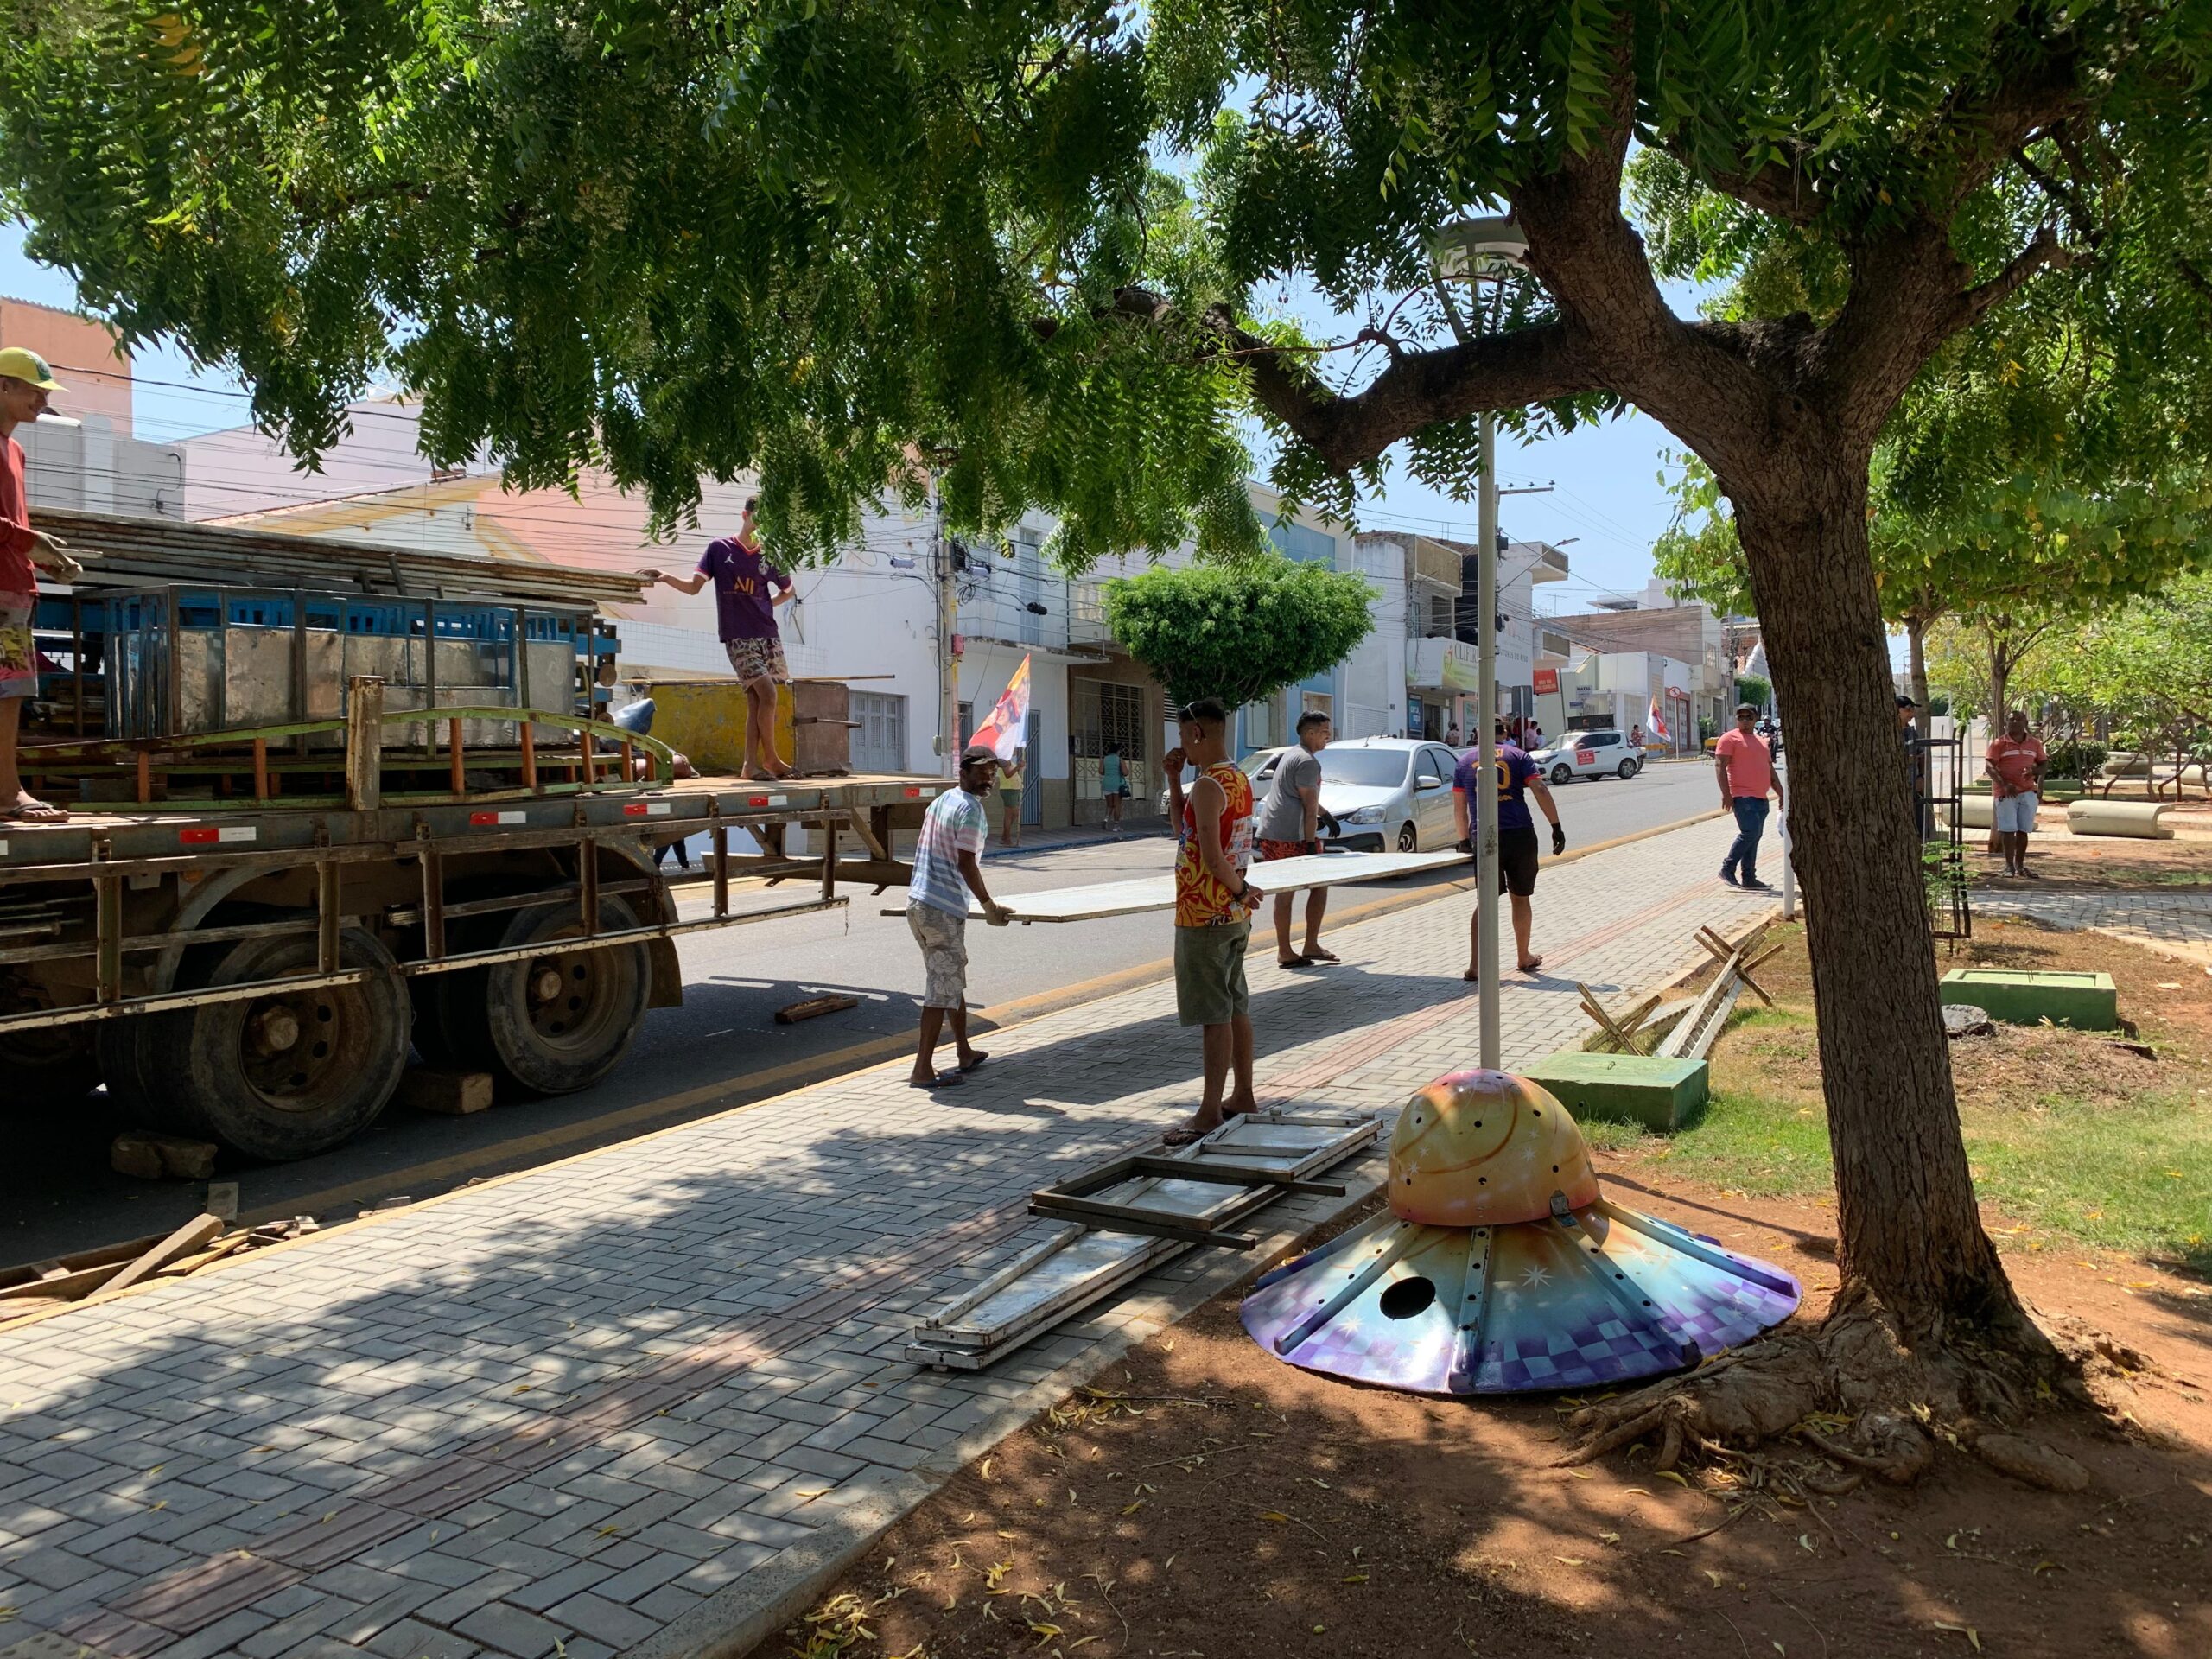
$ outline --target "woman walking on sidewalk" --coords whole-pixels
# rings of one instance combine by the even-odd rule
[[[1102,791],[1110,833],[1116,836],[1122,833],[1123,803],[1130,792],[1124,764],[1117,742],[1108,742],[1102,760]]]

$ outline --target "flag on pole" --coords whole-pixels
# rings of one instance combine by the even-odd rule
[[[1030,706],[1030,658],[1027,654],[986,719],[968,739],[968,743],[988,746],[1001,761],[1010,762],[1026,739],[1027,721]]]
[[[1649,701],[1647,721],[1648,730],[1662,742],[1670,741],[1670,734],[1662,714],[1658,701],[1655,695]]]

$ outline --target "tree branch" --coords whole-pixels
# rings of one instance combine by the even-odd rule
[[[1826,198],[1815,187],[1792,170],[1770,162],[1747,174],[1699,171],[1681,143],[1670,141],[1666,148],[1687,164],[1712,188],[1762,213],[1801,227],[1811,226],[1828,204]]]
[[[2043,269],[2067,269],[2081,257],[2061,244],[2055,228],[2048,226],[2041,228],[2028,245],[1996,276],[1967,290],[1959,300],[1962,313],[1961,326],[1970,325],[2016,291]]]
[[[1255,401],[1341,473],[1376,460],[1393,444],[1436,423],[1457,420],[1486,410],[1515,407],[1604,388],[1605,377],[1595,361],[1576,348],[1568,328],[1557,322],[1486,335],[1425,352],[1398,352],[1386,367],[1357,394],[1340,395],[1320,383],[1295,354],[1243,330],[1224,307],[1214,307],[1205,320],[1224,351],[1246,365]]]

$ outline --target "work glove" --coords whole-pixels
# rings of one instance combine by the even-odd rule
[[[1555,822],[1552,827],[1552,849],[1554,856],[1559,856],[1564,854],[1567,843],[1563,827]]]

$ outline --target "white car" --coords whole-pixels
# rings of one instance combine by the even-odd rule
[[[1440,741],[1375,737],[1333,741],[1319,754],[1322,773],[1320,806],[1337,821],[1333,830],[1325,817],[1320,826],[1320,838],[1326,845],[1353,850],[1432,851],[1452,848],[1459,839],[1452,795],[1452,779],[1459,755]],[[1249,758],[1244,764],[1254,781],[1255,808],[1266,799],[1284,748]]]
[[[1550,784],[1563,784],[1571,779],[1612,776],[1624,779],[1633,778],[1643,766],[1642,750],[1630,744],[1622,731],[1611,729],[1567,733],[1529,756]]]

